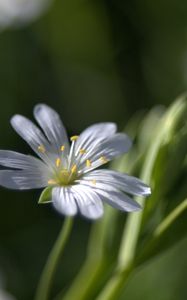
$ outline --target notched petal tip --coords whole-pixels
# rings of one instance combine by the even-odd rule
[[[41,115],[39,114],[44,113],[49,114],[48,117],[50,116],[51,118],[51,113],[53,118],[55,117],[53,116],[58,116],[59,118],[59,116],[56,110],[55,110],[51,107],[48,105],[44,103],[39,103],[35,105],[33,111],[34,116],[37,120],[38,116],[41,117]]]
[[[151,187],[147,186],[146,186],[143,193],[141,194],[144,196],[150,196],[152,193]]]
[[[39,103],[35,105],[33,110],[34,114],[39,112],[39,110],[46,109],[53,109],[51,107],[44,103]]]
[[[134,186],[134,190],[135,188],[137,189],[136,193],[133,194],[135,195],[145,197],[147,197],[151,195],[152,193],[151,189],[148,185],[144,184],[141,180],[137,180],[137,185]]]
[[[136,180],[136,185],[139,190],[139,193],[136,195],[148,197],[149,196],[152,194],[151,187],[146,184],[139,179],[134,177],[132,177],[131,178],[135,178],[133,179]],[[129,175],[129,179],[130,177]]]
[[[54,109],[49,106],[45,104],[41,103],[42,104],[37,104],[34,108],[33,113],[36,120],[39,125],[50,143],[52,144],[55,149],[55,151],[59,152],[62,145],[66,145],[66,149],[68,152],[69,146],[69,142],[67,136],[66,130],[64,126],[58,113]]]
[[[16,114],[12,117],[11,116],[10,123],[14,129],[15,125],[16,125],[20,126],[19,125],[20,120],[24,117],[22,115]]]

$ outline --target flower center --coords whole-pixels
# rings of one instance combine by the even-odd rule
[[[70,171],[66,169],[61,170],[59,173],[57,177],[58,183],[60,185],[68,185],[73,183],[77,176],[77,168],[75,164],[71,169]]]
[[[72,142],[71,145],[69,153],[67,157],[65,157],[65,162],[63,162],[63,155],[55,159],[55,166],[53,163],[53,171],[52,178],[48,180],[48,185],[63,186],[71,185],[75,182],[74,181],[80,178],[81,174],[90,170],[90,168],[93,168],[92,162],[88,157],[88,149],[82,148],[80,147],[76,153],[75,155],[75,144],[79,136],[75,135],[70,138],[71,142]],[[107,158],[104,156],[100,156],[95,162],[94,168],[98,167],[99,166],[108,162]],[[49,159],[48,155],[44,146],[45,145],[39,145],[38,147],[38,151],[44,155]],[[61,153],[63,153],[66,147],[65,145],[61,145],[60,150]],[[84,158],[83,163],[81,160],[83,155],[86,155],[85,160]],[[85,163],[85,167],[81,164]],[[78,171],[79,168],[79,173]]]
[[[77,178],[77,166],[74,164],[70,170],[66,169],[61,169],[56,172],[52,180],[51,178],[48,182],[49,185],[53,185],[66,186],[72,184]]]

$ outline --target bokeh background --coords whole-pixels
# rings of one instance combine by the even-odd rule
[[[187,89],[187,2],[183,0],[136,1],[114,0],[33,0],[0,0],[0,123],[1,149],[9,149],[31,154],[29,147],[18,137],[9,124],[9,120],[16,112],[32,118],[32,107],[39,102],[44,102],[56,109],[61,115],[69,134],[77,134],[87,126],[98,121],[115,121],[122,130],[130,118],[139,110],[148,110],[156,105],[168,106],[176,97]],[[63,218],[56,213],[50,205],[37,205],[40,191],[18,192],[0,189],[0,289],[5,290],[18,300],[32,300],[41,271],[62,224]],[[187,298],[186,281],[187,267],[186,238],[174,247],[155,259],[139,270],[129,283],[122,299],[182,300]],[[87,239],[91,223],[77,216],[74,229],[57,276],[56,287],[67,287],[77,272],[85,256]],[[4,294],[0,299],[9,299]]]

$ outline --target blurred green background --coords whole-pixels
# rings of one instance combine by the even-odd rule
[[[33,14],[28,6],[25,11],[17,2],[9,12],[12,0],[9,7],[3,8],[6,0],[0,0],[0,91],[1,149],[9,149],[26,153],[31,153],[30,149],[16,134],[10,126],[9,119],[16,113],[24,114],[32,119],[32,107],[39,102],[44,102],[56,109],[61,115],[69,134],[77,134],[90,124],[101,121],[115,121],[121,130],[132,116],[139,110],[147,110],[156,105],[168,106],[178,95],[187,90],[187,2],[183,0],[148,1],[100,0],[53,0],[46,8],[43,0],[42,8],[38,6],[41,1],[36,2]],[[37,203],[40,191],[17,192],[1,189],[0,194],[1,207],[0,214],[0,287],[8,291],[18,300],[32,300],[43,265],[60,229],[63,218],[56,213],[50,205],[40,206]],[[143,268],[131,279],[125,292],[121,299],[182,300],[187,298],[186,284],[187,262],[186,250],[187,240],[183,240],[176,246],[155,259]],[[86,243],[90,228],[90,222],[77,216],[71,239],[65,252],[56,282],[56,288],[67,287],[77,272],[85,256],[86,250]]]

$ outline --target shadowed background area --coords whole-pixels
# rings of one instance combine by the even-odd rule
[[[103,121],[112,121],[117,123],[121,131],[129,119],[139,110],[147,110],[156,105],[168,106],[179,94],[187,90],[187,2],[183,0],[148,1],[100,0],[76,0],[32,1],[32,5],[25,1],[4,0],[0,0],[0,91],[1,149],[8,149],[25,153],[33,153],[30,149],[12,129],[9,122],[13,114],[20,113],[32,118],[33,105],[43,101],[58,111],[61,116],[69,134],[78,134],[87,126],[93,123]],[[0,288],[8,291],[18,300],[32,300],[40,273],[64,219],[56,213],[50,205],[37,205],[40,191],[30,191],[20,192],[0,189]],[[187,239],[182,242],[137,272],[136,276],[130,281],[126,291],[121,299],[184,300],[187,296],[185,278],[187,267],[186,247]],[[72,236],[60,265],[55,287],[67,287],[75,275],[86,254],[86,243],[90,228],[90,222],[77,216]]]

